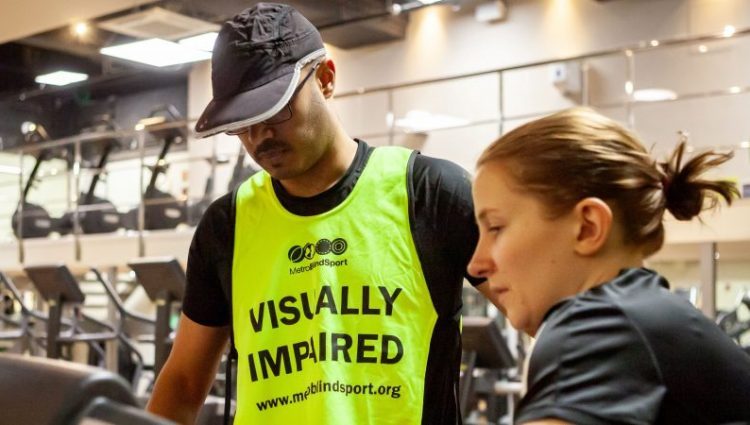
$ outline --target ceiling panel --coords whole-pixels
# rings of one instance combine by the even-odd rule
[[[152,0],[22,0],[0,0],[2,13],[0,13],[0,43],[3,43],[47,31],[82,20],[86,20],[113,13],[143,4],[155,2]]]

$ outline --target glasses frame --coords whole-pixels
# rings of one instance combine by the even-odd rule
[[[321,62],[317,62],[297,86],[288,101],[281,110],[269,118],[260,122],[265,125],[277,125],[290,120],[293,116],[291,105],[299,92],[306,83],[315,72]],[[232,136],[237,136],[245,133],[249,130],[250,126],[246,126],[236,130],[231,130],[225,131],[225,134]],[[274,119],[280,116],[284,118]],[[281,114],[286,111],[284,115]]]

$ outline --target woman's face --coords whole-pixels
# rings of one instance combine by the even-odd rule
[[[484,164],[478,169],[473,186],[473,196],[480,233],[479,240],[468,270],[471,275],[486,277],[495,302],[516,329],[522,330],[531,335],[535,335],[547,311],[560,300],[576,293],[580,285],[575,276],[576,260],[574,245],[579,232],[573,212],[554,219],[550,218],[540,199],[522,191],[507,170],[506,163],[495,161]]]

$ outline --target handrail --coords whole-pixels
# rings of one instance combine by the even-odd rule
[[[705,35],[670,38],[672,39],[643,41],[629,46],[600,50],[583,54],[542,60],[504,67],[450,76],[419,80],[410,82],[362,88],[336,94],[335,98],[349,97],[377,92],[388,91],[422,85],[449,81],[510,71],[564,62],[595,58],[620,54],[624,55],[676,46],[684,44],[715,41],[732,38],[737,38],[750,35],[750,27],[741,30],[737,30],[729,37],[721,33],[717,33]],[[651,45],[655,41],[656,46]]]

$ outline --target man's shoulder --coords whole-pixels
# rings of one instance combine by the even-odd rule
[[[224,218],[231,214],[231,209],[233,205],[233,201],[234,191],[224,194],[211,202],[204,215],[204,219],[206,218],[211,219],[220,218]]]
[[[464,183],[470,183],[471,177],[468,171],[453,161],[422,154],[415,150],[414,155],[414,162],[413,171],[415,175],[424,176],[431,179],[443,179],[447,178],[449,182],[457,181]]]
[[[221,196],[210,203],[200,220],[196,229],[194,238],[203,240],[207,238],[211,239],[218,237],[224,237],[232,231],[233,225],[233,210],[233,198],[234,192],[232,191]]]

